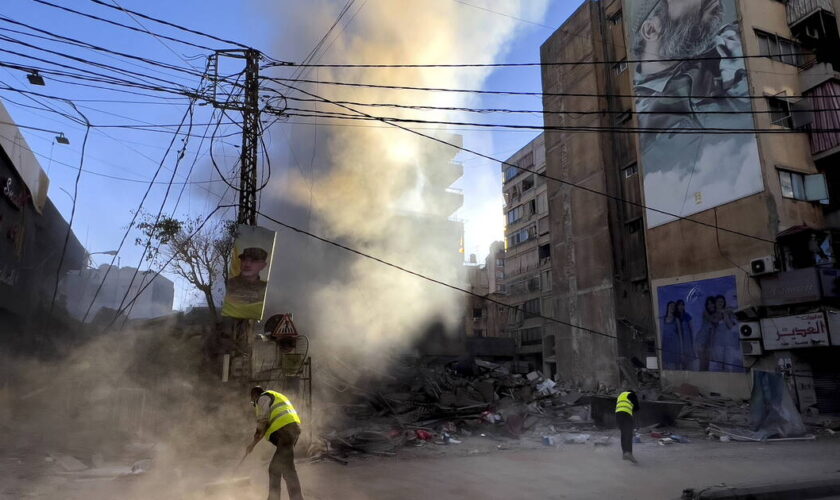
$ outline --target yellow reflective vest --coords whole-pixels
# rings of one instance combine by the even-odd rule
[[[632,416],[634,407],[633,403],[629,399],[630,391],[625,391],[620,394],[617,399],[616,409],[616,413],[623,412],[627,413]]]
[[[279,392],[268,390],[263,393],[260,397],[264,395],[268,395],[272,397],[272,402],[270,407],[268,421],[268,426],[264,435],[265,439],[268,440],[272,433],[292,423],[300,424],[301,421],[294,407],[288,398]],[[258,419],[262,417],[261,413],[261,409],[258,405],[256,409]]]

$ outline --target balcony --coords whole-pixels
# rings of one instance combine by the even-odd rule
[[[832,4],[832,0],[787,0],[787,23],[792,29],[803,22],[811,20],[815,16],[821,16],[825,14],[834,16],[834,9]]]

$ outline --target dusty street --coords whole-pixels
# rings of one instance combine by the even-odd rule
[[[684,488],[704,488],[723,483],[730,485],[840,476],[840,440],[822,435],[818,441],[777,443],[772,444],[698,441],[661,447],[651,440],[636,446],[640,465],[620,461],[617,442],[605,447],[587,445],[561,445],[555,448],[538,448],[529,443],[505,443],[513,449],[497,449],[495,442],[479,438],[466,439],[461,445],[402,451],[394,458],[353,458],[348,466],[330,462],[310,464],[301,459],[299,467],[307,499],[383,500],[446,499],[480,498],[485,499],[592,499],[615,498],[663,499],[678,498]],[[15,491],[6,486],[0,498],[87,499],[131,498],[215,498],[221,500],[265,498],[267,475],[263,463],[271,452],[267,445],[234,474],[227,468],[182,463],[178,466],[127,479],[72,479],[65,476],[43,475],[35,485],[21,483]],[[205,495],[205,486],[226,477],[245,477],[251,474],[251,485]]]

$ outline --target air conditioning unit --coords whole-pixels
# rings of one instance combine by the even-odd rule
[[[740,324],[739,331],[741,340],[756,340],[761,338],[760,322],[742,322]]]
[[[761,342],[760,340],[741,340],[741,346],[742,354],[745,356],[760,356],[763,352]]]
[[[757,276],[778,272],[777,259],[773,256],[767,256],[754,259],[750,262],[751,276]]]

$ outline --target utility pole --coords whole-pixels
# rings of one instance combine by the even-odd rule
[[[260,133],[259,86],[259,65],[260,53],[254,49],[244,49],[244,57],[246,62],[245,73],[244,105],[242,111],[243,116],[240,179],[240,187],[238,213],[238,223],[256,226],[256,217],[257,207],[256,202],[258,145]]]
[[[242,137],[240,163],[240,179],[237,224],[256,226],[257,204],[257,173],[258,151],[261,129],[259,102],[259,62],[262,54],[253,48],[243,49],[219,50],[209,57],[208,70],[212,84],[212,101],[215,108],[240,111],[242,115]],[[239,350],[245,356],[242,368],[244,381],[250,382],[252,377],[253,325],[252,320],[237,320],[234,327],[234,338]],[[220,59],[224,58],[245,59],[243,96],[241,100],[229,98],[237,88],[219,92],[220,88],[231,85],[220,75],[219,68]],[[224,100],[219,100],[219,95],[225,95]]]

